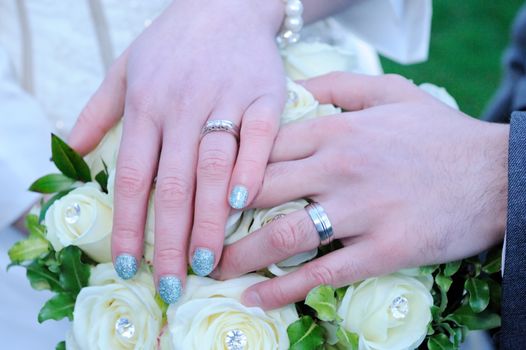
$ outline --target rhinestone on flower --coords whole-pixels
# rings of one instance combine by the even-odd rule
[[[390,312],[393,317],[394,318],[398,320],[403,319],[408,316],[409,310],[409,303],[407,298],[403,296],[397,296],[392,302],[389,308]]]
[[[229,350],[244,350],[247,344],[247,337],[244,333],[244,332],[238,329],[234,329],[229,331],[226,335],[225,340],[226,348]]]
[[[129,339],[133,338],[133,337],[135,333],[135,326],[128,318],[122,317],[116,321],[115,325],[115,329],[118,335],[124,339],[128,340]]]
[[[71,224],[75,224],[79,220],[81,212],[81,209],[79,204],[76,202],[66,208],[65,211],[65,219],[66,223]]]
[[[287,94],[287,105],[291,106],[296,104],[299,98],[297,93],[294,91],[289,90]]]

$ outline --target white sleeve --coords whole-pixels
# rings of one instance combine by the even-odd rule
[[[428,53],[431,27],[432,7],[432,0],[362,0],[353,2],[345,11],[335,17],[340,24],[352,32],[358,37],[371,45],[381,54],[400,63],[406,64],[419,62],[427,59]]]
[[[5,50],[0,45],[0,185],[0,230],[15,221],[39,197],[26,191],[30,184],[37,178],[48,173],[54,169],[50,161],[50,126],[44,113],[33,97],[28,94],[21,88],[15,75],[13,67]]]

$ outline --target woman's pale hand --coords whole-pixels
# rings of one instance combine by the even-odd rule
[[[286,98],[285,78],[278,50],[274,39],[284,15],[284,3],[280,0],[235,0],[224,2],[197,0],[183,0],[174,2],[124,53],[114,64],[103,83],[82,112],[70,138],[71,145],[84,154],[93,149],[107,131],[124,115],[124,127],[116,174],[114,221],[112,241],[112,256],[121,277],[132,278],[143,255],[143,238],[148,200],[153,181],[156,177],[155,216],[155,254],[154,261],[156,282],[165,281],[162,295],[166,302],[175,302],[185,279],[187,264],[191,262],[196,273],[206,276],[217,264],[221,255],[225,225],[230,208],[228,198],[234,186],[248,191],[246,202],[233,204],[241,207],[250,203],[260,188],[271,149],[279,127],[279,117]],[[240,144],[227,132],[211,132],[200,140],[201,130],[207,120],[227,119],[241,126]]]
[[[350,112],[340,115],[287,125],[279,132],[266,173],[262,190],[251,205],[255,207],[270,207],[298,198],[310,198],[323,206],[334,227],[335,238],[340,240],[343,247],[306,264],[296,271],[249,288],[244,294],[246,304],[273,308],[303,299],[311,288],[324,283],[338,287],[370,277],[390,273],[400,269],[450,261],[473,255],[493,245],[502,239],[506,220],[508,126],[477,121],[443,104],[401,77],[393,76],[372,77],[336,73],[307,81],[303,84],[322,103],[332,103]],[[300,210],[275,221],[232,245],[225,247],[221,263],[211,276],[224,279],[262,268],[318,246],[320,239],[306,211]]]

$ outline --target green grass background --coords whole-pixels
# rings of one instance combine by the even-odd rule
[[[406,66],[399,65],[382,57],[382,63],[386,73],[397,73],[413,80],[417,83],[430,82],[446,88],[459,104],[461,109],[468,114],[477,117],[481,114],[499,83],[501,75],[501,58],[504,50],[509,40],[510,29],[514,16],[525,0],[433,0],[433,20],[430,50],[428,62]]]

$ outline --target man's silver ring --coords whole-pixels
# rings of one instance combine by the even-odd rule
[[[304,207],[313,223],[320,238],[321,246],[330,244],[333,238],[334,234],[333,230],[332,225],[325,211],[321,205],[317,202],[313,202]]]
[[[225,132],[229,133],[235,137],[239,142],[240,132],[240,128],[236,124],[231,121],[227,120],[208,120],[203,127],[201,133],[201,138],[208,134],[212,132]]]

